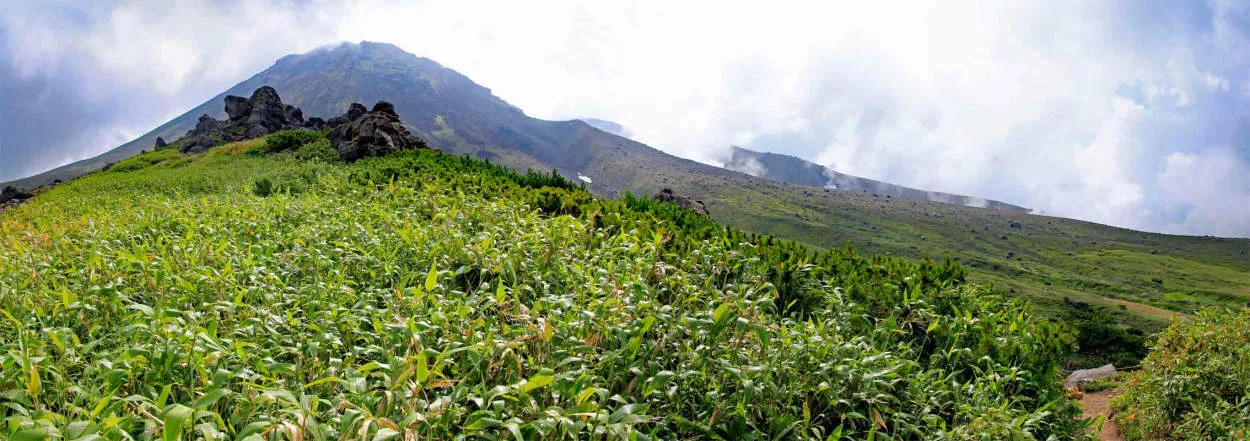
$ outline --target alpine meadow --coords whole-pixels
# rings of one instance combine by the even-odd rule
[[[823,250],[727,227],[674,205],[643,198],[599,199],[557,174],[518,174],[486,162],[422,149],[345,164],[326,157],[319,134],[294,150],[283,151],[281,133],[186,156],[167,146],[49,190],[5,214],[0,227],[0,302],[4,317],[0,353],[6,436],[14,440],[67,439],[391,440],[396,439],[1069,439],[1082,436],[1075,403],[1059,386],[1060,364],[1075,342],[1069,332],[1032,314],[1024,303],[964,282],[966,271],[957,264],[858,256],[852,249]]]

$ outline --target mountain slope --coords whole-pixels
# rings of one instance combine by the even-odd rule
[[[823,188],[872,193],[884,196],[921,200],[973,207],[994,209],[1017,213],[1029,213],[1029,209],[997,201],[973,197],[915,189],[884,182],[844,174],[820,165],[788,155],[755,151],[735,146],[731,150],[729,159],[725,163],[725,168],[756,176],[792,184]]]
[[[1059,368],[1073,337],[1005,296],[966,283],[960,266],[861,256],[844,250],[813,251],[802,245],[743,233],[672,205],[644,199],[601,200],[557,175],[519,175],[481,161],[421,149],[347,163],[303,154],[327,147],[320,139],[287,152],[271,153],[265,139],[253,139],[186,156],[167,148],[51,189],[0,217],[0,414],[0,440],[142,440],[149,439],[310,440],[523,439],[527,440],[836,439],[1079,439],[1084,427],[1072,398],[1061,388]]]
[[[367,43],[339,45],[280,59],[274,65],[158,129],[97,159],[91,167],[150,148],[157,135],[172,140],[191,127],[200,113],[223,117],[221,101],[225,94],[247,95],[262,84],[274,87],[285,101],[303,109],[305,117],[340,115],[350,102],[392,101],[402,120],[420,137],[448,152],[469,155],[518,169],[557,170],[570,179],[580,172],[594,181],[588,188],[599,195],[652,194],[664,187],[705,202],[714,218],[746,229],[794,239],[822,248],[853,245],[862,251],[912,258],[958,259],[974,269],[970,277],[1030,298],[1044,313],[1078,323],[1104,326],[1082,334],[1089,351],[1101,351],[1096,345],[1124,346],[1139,357],[1143,349],[1141,334],[1162,329],[1174,312],[1192,312],[1203,306],[1243,304],[1250,300],[1250,241],[1144,233],[1078,221],[894,197],[890,194],[836,190],[776,182],[672,156],[646,145],[596,129],[583,121],[547,121],[531,118],[466,77],[431,60],[411,55],[390,44]]]

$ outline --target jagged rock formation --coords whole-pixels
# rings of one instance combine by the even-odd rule
[[[690,209],[703,216],[710,216],[710,213],[703,202],[698,200],[694,200],[685,196],[676,194],[669,188],[664,188],[652,198],[664,202],[670,202],[682,208]]]
[[[301,110],[291,105],[283,104],[275,89],[268,86],[262,86],[254,91],[251,97],[247,98],[232,95],[225,97],[225,109],[228,119],[224,121],[214,119],[205,114],[200,117],[195,127],[182,138],[180,151],[184,153],[199,153],[215,146],[237,141],[264,136],[278,131],[306,127]]]
[[[344,115],[332,118],[328,121],[315,117],[304,120],[302,110],[282,102],[275,89],[262,85],[249,98],[230,95],[223,101],[228,120],[221,121],[202,114],[194,128],[178,141],[181,153],[199,153],[218,145],[259,137],[283,130],[302,128],[317,130],[332,128],[329,139],[343,160],[350,162],[366,157],[383,155],[401,150],[431,147],[414,135],[401,123],[393,104],[380,100],[371,111],[360,103],[352,103]],[[166,145],[163,139],[158,138],[156,146],[160,148]]]
[[[344,161],[350,162],[366,157],[379,156],[402,150],[425,148],[430,148],[424,141],[414,135],[401,123],[393,105],[386,101],[380,101],[368,112],[362,104],[352,103],[344,116],[333,118],[326,123],[328,127],[332,127],[329,137],[332,144]]]

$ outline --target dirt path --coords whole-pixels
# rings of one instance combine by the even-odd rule
[[[1091,393],[1086,393],[1079,401],[1082,407],[1084,418],[1092,418],[1100,415],[1109,416],[1111,412],[1109,405],[1109,400],[1115,396],[1116,392],[1109,390]],[[1097,436],[1100,441],[1124,441],[1124,439],[1113,422],[1108,420],[1103,423],[1101,432]]]

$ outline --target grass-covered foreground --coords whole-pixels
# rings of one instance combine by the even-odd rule
[[[1177,322],[1158,337],[1158,345],[1144,361],[1142,370],[1130,376],[1121,395],[1114,404],[1117,409],[1117,422],[1128,438],[1136,440],[1250,440],[1250,307],[1237,310],[1207,310],[1188,321]]]
[[[846,249],[817,253],[804,246],[738,232],[674,207],[643,199],[600,200],[558,176],[514,174],[486,163],[420,150],[348,165],[318,160],[325,146],[315,142],[292,152],[260,155],[265,142],[256,139],[188,157],[159,150],[55,188],[0,216],[0,436],[14,440],[168,440],[669,439],[1068,439],[1084,437],[1075,404],[1061,391],[1059,365],[1072,346],[1072,336],[1030,314],[1024,303],[963,283],[964,270],[956,265],[861,257]]]

